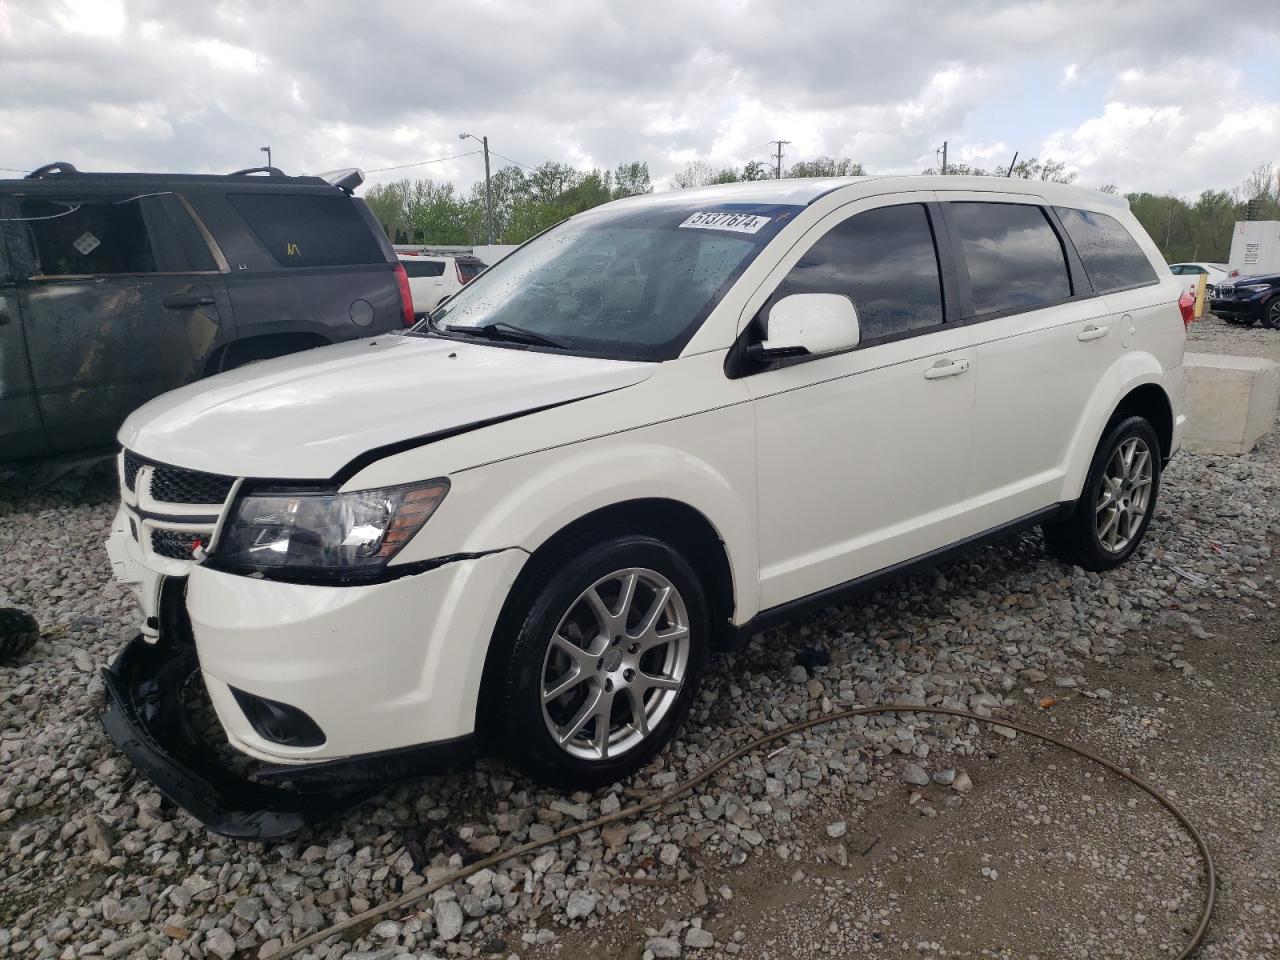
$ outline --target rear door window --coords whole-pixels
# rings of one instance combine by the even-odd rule
[[[1105,214],[1066,207],[1054,207],[1097,293],[1106,293],[1156,283],[1158,278],[1149,260],[1129,231],[1116,219]],[[1183,275],[1203,272],[1200,268],[1183,266],[1178,272]]]
[[[19,218],[28,233],[36,259],[35,274],[44,277],[143,273],[155,273],[158,269],[139,201],[135,198],[90,201],[28,198],[21,203]]]
[[[862,342],[879,340],[942,324],[944,315],[938,258],[928,214],[923,204],[900,204],[860,212],[836,225],[815,243],[792,268],[773,295],[774,301],[795,293],[834,293],[849,296],[858,310]]]
[[[443,261],[413,258],[409,259],[403,259],[399,262],[404,266],[407,276],[411,278],[438,277],[443,276],[445,265]]]
[[[385,257],[369,226],[361,216],[351,200],[342,196],[256,193],[228,194],[228,200],[279,264],[285,267],[304,267],[361,264],[384,262]]]
[[[454,262],[456,262],[458,272],[463,283],[468,283],[476,277],[486,269],[486,265],[482,262],[478,260],[468,260],[460,259]]]
[[[1070,276],[1061,242],[1042,209],[1033,205],[991,202],[950,201],[947,208],[959,236],[963,260],[968,270],[975,316],[1026,309],[1068,298],[1072,295]]]

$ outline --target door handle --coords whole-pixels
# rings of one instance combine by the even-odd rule
[[[928,368],[924,373],[925,379],[932,380],[956,376],[964,373],[969,369],[970,363],[966,358],[957,360],[943,360]]]
[[[178,309],[189,308],[214,304],[214,298],[208,295],[195,293],[181,293],[169,295],[163,299],[162,304],[167,309]]]
[[[1109,326],[1104,324],[1099,325],[1091,325],[1086,327],[1078,334],[1077,339],[1082,342],[1086,342],[1103,338],[1109,333]]]

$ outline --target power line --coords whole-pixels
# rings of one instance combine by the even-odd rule
[[[490,149],[492,154],[518,166],[523,168],[532,170],[537,168],[501,154],[494,150]]]
[[[438,158],[429,159],[381,168],[366,169],[365,173],[384,172],[402,169],[417,166],[442,162],[476,155],[482,152],[481,150],[475,150],[470,152],[461,154]]]

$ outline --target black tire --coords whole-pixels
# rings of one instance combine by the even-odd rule
[[[1081,495],[1067,517],[1043,525],[1046,547],[1059,560],[1093,571],[1107,571],[1125,561],[1137,548],[1145,535],[1158,501],[1161,477],[1161,455],[1158,437],[1150,422],[1138,415],[1114,419],[1096,450]],[[1108,547],[1099,531],[1099,513],[1102,509],[1103,485],[1117,450],[1135,438],[1145,446],[1150,462],[1149,494],[1142,515],[1118,549]]]
[[[1280,330],[1280,295],[1276,295],[1266,304],[1265,304],[1261,313],[1261,321],[1263,326],[1275,330]]]
[[[482,709],[492,714],[480,724],[509,762],[540,783],[563,789],[592,789],[624,779],[639,770],[671,740],[690,708],[706,666],[709,636],[708,602],[699,579],[686,560],[668,544],[646,535],[605,533],[605,539],[575,542],[545,558],[515,596],[503,620],[512,634],[509,640],[496,637],[498,657],[486,681],[493,694],[482,699]],[[542,699],[548,673],[559,676],[550,659],[561,656],[560,648],[549,654],[553,633],[561,630],[590,645],[591,639],[580,627],[584,592],[612,574],[633,570],[664,579],[675,589],[688,633],[680,688],[669,692],[652,689],[637,693],[642,702],[654,703],[664,697],[662,712],[644,736],[632,719],[629,738],[641,737],[617,755],[609,755],[608,740],[604,759],[578,757],[569,751],[589,749],[584,740],[572,739],[567,749],[551,733],[552,711],[579,714],[592,694],[610,684],[616,711],[632,710],[630,691],[612,687],[614,674],[599,672],[586,677],[544,710]],[[631,627],[611,640],[601,629],[595,639],[629,651]],[[578,736],[594,741],[599,721],[593,719]],[[632,589],[637,604],[646,604],[647,582]],[[656,591],[652,593],[640,618],[658,608]],[[642,656],[662,655],[677,648],[659,645]],[[660,618],[669,632],[678,628],[664,611]],[[618,595],[608,602],[622,610],[621,583]],[[598,663],[604,665],[613,648],[606,647]],[[639,673],[656,672],[648,659]],[[573,698],[581,695],[584,702],[575,708]],[[568,622],[576,610],[579,622]],[[570,718],[561,729],[573,726]],[[574,676],[572,664],[566,677]]]

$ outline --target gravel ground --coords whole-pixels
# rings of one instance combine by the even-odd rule
[[[677,744],[628,785],[567,798],[535,787],[494,763],[385,794],[341,819],[277,847],[221,841],[167,803],[111,749],[94,718],[102,687],[95,674],[134,627],[132,601],[111,583],[101,547],[115,506],[110,479],[40,496],[0,491],[0,604],[26,607],[44,624],[44,639],[16,666],[0,666],[0,957],[256,957],[485,855],[623,806],[690,775],[753,735],[851,705],[897,701],[961,707],[1040,725],[1100,750],[1171,792],[1205,830],[1223,878],[1222,900],[1203,957],[1280,956],[1280,631],[1276,628],[1280,535],[1280,436],[1243,458],[1178,456],[1167,474],[1156,521],[1139,556],[1103,577],[1052,563],[1034,533],[983,549],[940,569],[754,639],[743,651],[719,658]],[[441,890],[421,906],[313,950],[311,957],[719,957],[875,956],[1092,957],[1172,956],[1185,941],[1204,892],[1193,848],[1169,818],[1128,785],[1054,748],[959,721],[920,715],[831,723],[739,761],[700,790],[643,820],[589,833]],[[1192,328],[1192,350],[1280,355],[1280,332],[1234,330],[1211,318]]]

